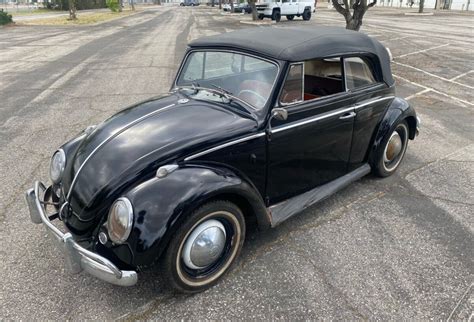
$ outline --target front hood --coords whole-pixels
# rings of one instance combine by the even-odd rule
[[[242,134],[256,130],[257,122],[248,114],[238,112],[223,104],[198,100],[186,99],[177,92],[161,98],[148,101],[123,110],[101,124],[89,135],[83,141],[72,158],[67,162],[73,162],[65,169],[64,186],[67,192],[70,188],[69,201],[76,218],[83,222],[92,220],[106,210],[117,197],[133,184],[151,178],[159,166],[177,161],[186,156],[203,150]]]

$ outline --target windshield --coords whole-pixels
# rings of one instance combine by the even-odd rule
[[[188,55],[180,74],[177,79],[176,85],[180,87],[185,86],[203,87],[215,90],[220,90],[247,103],[256,109],[262,109],[268,101],[276,78],[278,73],[278,68],[276,64],[260,59],[242,54],[220,51],[196,51]]]

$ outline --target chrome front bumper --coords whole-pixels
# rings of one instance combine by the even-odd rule
[[[118,269],[113,263],[106,258],[84,248],[74,241],[71,233],[63,233],[57,227],[52,224],[40,199],[40,193],[43,194],[46,189],[43,183],[36,181],[34,187],[26,192],[26,200],[29,208],[31,221],[37,224],[44,224],[48,233],[52,238],[54,242],[64,254],[68,271],[72,273],[78,273],[84,270],[97,278],[110,283],[121,286],[131,286],[137,283],[137,273],[134,271],[126,271]]]

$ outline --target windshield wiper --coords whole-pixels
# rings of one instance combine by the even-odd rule
[[[211,86],[219,90],[228,95],[234,96],[233,95],[233,93],[215,84],[211,84]]]

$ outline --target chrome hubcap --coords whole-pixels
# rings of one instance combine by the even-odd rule
[[[390,162],[396,158],[400,153],[402,151],[403,145],[402,140],[400,136],[397,131],[394,131],[391,136],[389,140],[385,149],[384,158],[384,162]]]
[[[211,265],[217,261],[223,252],[226,241],[226,231],[223,225],[220,221],[213,219],[204,222],[194,229],[193,231],[185,242],[182,254],[182,258],[186,266],[191,269],[202,269]]]

